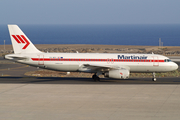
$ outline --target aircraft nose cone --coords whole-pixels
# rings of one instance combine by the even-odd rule
[[[172,67],[173,67],[174,70],[178,69],[178,66],[175,62]]]

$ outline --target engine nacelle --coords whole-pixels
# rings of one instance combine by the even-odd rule
[[[125,69],[119,69],[117,70],[111,70],[108,72],[104,73],[105,78],[106,77],[118,79],[125,79],[129,78],[129,70]]]

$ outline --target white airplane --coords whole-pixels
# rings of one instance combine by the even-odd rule
[[[153,73],[153,81],[156,81],[155,72],[166,72],[176,70],[178,67],[178,65],[170,60],[169,58],[161,55],[153,54],[141,54],[111,53],[45,53],[38,50],[21,30],[17,25],[8,25],[9,30],[14,52],[14,54],[10,54],[5,56],[5,58],[16,62],[25,64],[41,68],[60,71],[71,72],[80,72],[95,73],[92,77],[95,81],[99,81],[100,79],[98,76],[102,74],[106,77],[110,78],[121,79],[125,79],[129,78],[130,72],[142,72],[144,73],[149,72]]]

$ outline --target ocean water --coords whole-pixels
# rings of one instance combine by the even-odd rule
[[[180,24],[175,25],[175,24],[172,25],[169,24],[165,25],[19,25],[19,26],[22,30],[32,42],[32,43],[37,44],[93,44],[114,45],[141,45],[158,46],[159,44],[159,38],[161,38],[161,42],[162,40],[164,46],[180,46]],[[8,30],[7,25],[0,25],[0,44],[4,44],[4,40],[6,40],[6,44],[11,44],[11,43]]]

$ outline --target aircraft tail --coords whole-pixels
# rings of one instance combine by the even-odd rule
[[[10,35],[11,40],[13,47],[14,52],[15,54],[18,53],[38,53],[42,52],[38,50],[32,43],[28,38],[21,30],[17,25],[8,25],[8,27]]]

